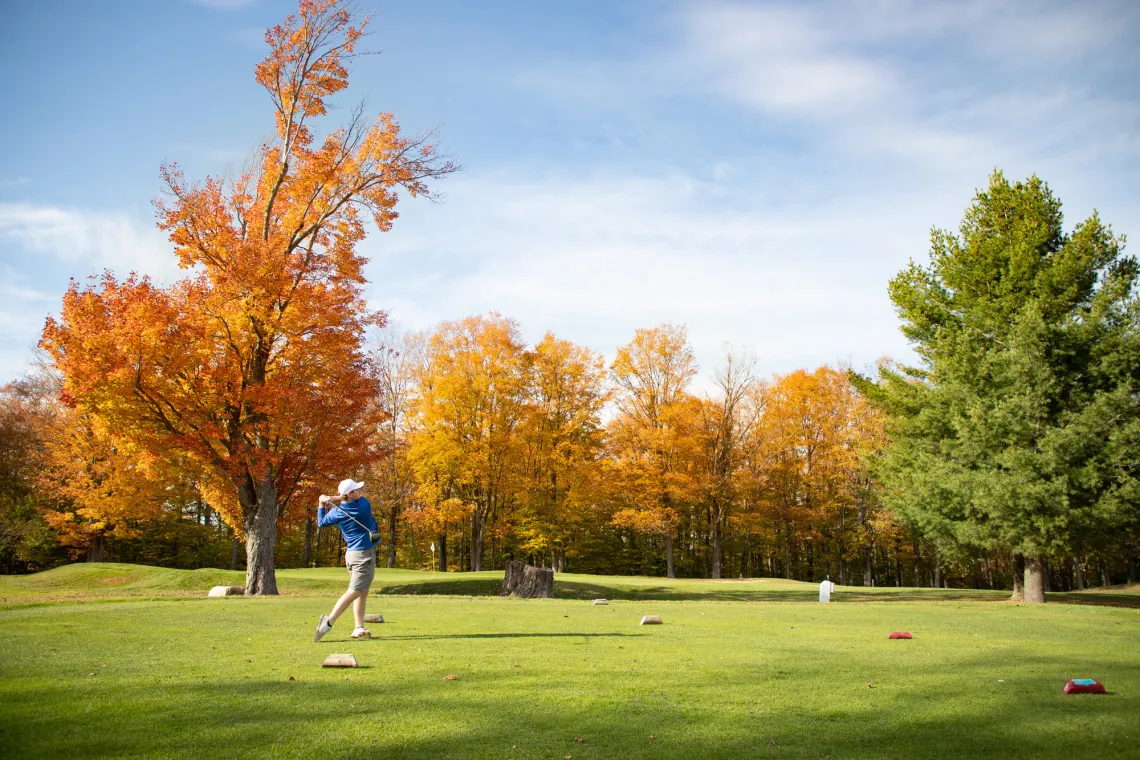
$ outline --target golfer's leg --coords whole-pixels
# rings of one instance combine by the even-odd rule
[[[329,621],[330,625],[334,623],[345,610],[355,601],[361,592],[350,590],[344,593],[334,606],[329,616]]]
[[[356,628],[364,627],[364,619],[367,599],[369,591],[365,590],[361,592],[356,592],[360,595],[353,601],[353,609]]]

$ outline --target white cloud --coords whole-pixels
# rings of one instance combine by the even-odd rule
[[[630,136],[644,139],[642,121],[659,121],[655,106],[680,98],[699,104],[712,99],[739,110],[739,115],[717,114],[719,119],[753,125],[765,131],[761,143],[785,141],[824,160],[889,160],[906,169],[976,177],[994,167],[1076,153],[1121,153],[1135,158],[1140,112],[1126,85],[1140,55],[1132,40],[1140,27],[1140,10],[1129,2],[996,4],[985,0],[949,4],[910,0],[865,0],[861,2],[698,2],[681,4],[663,20],[656,47],[605,60],[560,58],[538,61],[510,80],[579,117],[592,110],[599,125],[614,117],[628,121]]]
[[[47,254],[61,263],[71,276],[82,277],[109,269],[122,278],[132,271],[165,282],[178,278],[179,272],[172,246],[161,231],[126,214],[118,212],[99,212],[25,203],[0,203],[0,243],[6,250],[4,256],[12,264],[16,259],[10,251],[13,245],[29,252]]]
[[[1139,116],[1133,100],[1107,98],[1110,79],[1097,69],[1109,61],[1121,72],[1138,58],[1125,30],[1137,28],[1136,12],[1125,4],[1084,4],[1079,8],[1049,3],[1002,5],[986,2],[946,4],[873,0],[859,3],[784,3],[757,5],[742,3],[702,3],[686,6],[676,19],[678,39],[672,72],[687,85],[706,89],[768,118],[803,123],[819,129],[823,139],[848,155],[879,155],[913,161],[941,171],[979,163],[992,167],[1047,149],[1122,145],[1135,131]]]
[[[10,265],[0,263],[0,376],[4,381],[17,377],[29,369],[34,358],[34,353],[45,318],[58,301],[58,297],[30,285],[27,278]]]
[[[726,341],[756,351],[766,372],[849,359],[860,365],[883,355],[910,356],[885,293],[886,283],[910,258],[924,255],[932,212],[929,198],[905,198],[873,208],[866,204],[750,210],[715,200],[740,189],[676,174],[667,176],[525,179],[509,176],[463,177],[450,184],[444,205],[406,204],[392,232],[368,238],[364,249],[375,258],[370,268],[372,303],[411,329],[424,329],[441,320],[496,310],[519,319],[528,339],[536,340],[547,330],[612,356],[615,347],[631,340],[634,329],[664,322],[686,323],[705,374],[713,372]]]
[[[682,61],[698,76],[707,79],[715,89],[750,106],[766,111],[785,112],[801,116],[830,118],[860,106],[880,100],[896,87],[890,68],[841,48],[829,31],[795,8],[775,6],[700,4],[686,14],[682,26],[686,51]]]
[[[127,214],[116,212],[100,212],[25,203],[0,203],[0,346],[0,377],[13,378],[27,370],[45,318],[57,310],[68,278],[82,279],[109,269],[121,278],[132,272],[148,275],[160,283],[169,283],[180,276],[172,246],[161,231]]]

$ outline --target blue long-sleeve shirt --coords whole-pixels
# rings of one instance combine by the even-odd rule
[[[373,515],[371,505],[366,498],[362,497],[356,500],[327,509],[319,505],[317,512],[318,527],[339,526],[345,539],[347,550],[358,551],[369,550],[380,543],[372,544],[369,532],[378,531],[378,526]],[[364,528],[349,516],[363,524]]]

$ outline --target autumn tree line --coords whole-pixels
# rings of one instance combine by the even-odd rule
[[[367,355],[376,379],[371,439],[380,454],[372,464],[349,473],[329,470],[327,483],[347,474],[364,480],[385,533],[386,565],[448,571],[500,569],[512,558],[571,572],[722,578],[778,577],[862,585],[1003,587],[1013,583],[1015,555],[1008,546],[966,540],[929,529],[930,511],[913,512],[883,487],[884,475],[897,455],[889,445],[890,416],[867,399],[901,377],[902,369],[884,360],[870,395],[858,389],[870,379],[830,366],[760,378],[749,355],[726,353],[706,392],[694,392],[698,369],[684,327],[666,324],[638,331],[608,364],[600,354],[551,334],[527,347],[514,320],[493,314],[445,323],[426,333],[381,333]],[[24,488],[29,543],[40,555],[21,554],[31,564],[79,558],[243,567],[237,534],[186,470],[153,460],[89,416],[58,402],[58,383],[46,372],[4,389],[5,431],[21,416],[28,488]],[[1114,534],[1104,525],[1078,533],[1082,552],[1054,553],[1053,587],[1060,590],[1134,579],[1133,533]],[[311,501],[298,501],[278,519],[278,566],[330,565],[343,560],[338,531],[315,529]]]
[[[910,263],[887,286],[915,355],[913,366],[884,359],[869,373],[828,366],[765,377],[749,354],[728,352],[701,380],[684,327],[668,324],[639,330],[610,359],[552,334],[528,346],[514,320],[495,314],[475,316],[412,335],[386,331],[386,315],[368,309],[360,239],[392,227],[399,199],[427,195],[456,168],[427,133],[405,134],[391,114],[352,109],[346,125],[317,128],[331,96],[345,89],[367,25],[345,0],[300,0],[297,13],[265,33],[270,53],[254,72],[273,109],[273,133],[233,177],[188,181],[175,164],[161,168],[166,192],[155,206],[186,276],[169,286],[109,272],[86,286],[73,282],[42,332],[42,368],[0,390],[0,564],[17,573],[78,559],[245,568],[248,594],[275,594],[277,567],[335,564],[342,559],[339,534],[312,525],[317,496],[348,475],[364,482],[387,533],[387,565],[444,571],[501,569],[512,558],[574,572],[727,578],[769,576],[862,585],[1011,587],[1028,602],[1043,602],[1046,591],[1134,581],[1140,514],[1140,314],[1136,261],[1095,213],[1066,232],[1060,202],[1038,177],[1012,183],[997,171],[970,204],[957,231],[933,230],[927,264]]]

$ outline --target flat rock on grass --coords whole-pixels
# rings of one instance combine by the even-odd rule
[[[372,614],[366,614],[363,619],[365,623],[385,623],[383,615],[378,613]]]
[[[208,597],[222,597],[234,595],[244,595],[244,588],[239,586],[214,586],[208,593]]]
[[[640,625],[659,625],[663,624],[661,618],[657,615],[644,615],[640,622]]]
[[[323,662],[323,667],[354,668],[358,667],[357,660],[353,654],[329,654]]]
[[[595,599],[592,604],[595,606],[599,606],[608,605],[608,600],[604,599]]]

